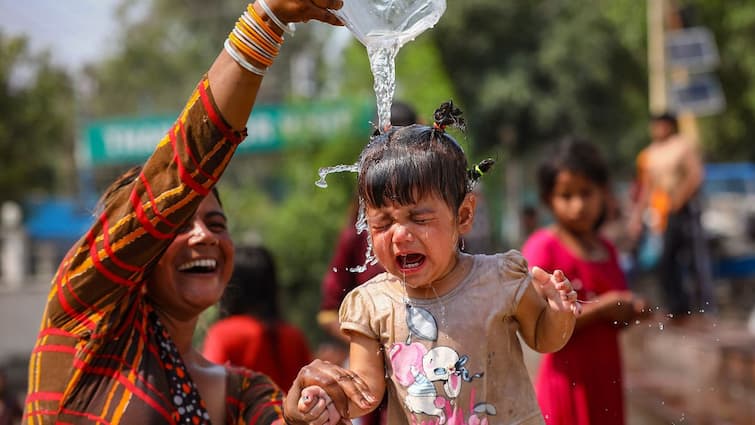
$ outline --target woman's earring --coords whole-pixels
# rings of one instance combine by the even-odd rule
[[[460,238],[460,251],[464,252],[465,248],[464,237]]]

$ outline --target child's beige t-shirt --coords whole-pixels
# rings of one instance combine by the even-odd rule
[[[340,309],[341,329],[361,333],[380,342],[385,362],[388,394],[388,424],[484,424],[486,418],[489,425],[544,424],[524,362],[517,332],[519,326],[513,315],[524,292],[531,280],[526,261],[519,252],[513,250],[503,254],[473,256],[473,268],[455,289],[439,298],[427,299],[407,299],[401,279],[384,272],[348,294]]]

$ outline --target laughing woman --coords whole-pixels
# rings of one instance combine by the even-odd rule
[[[366,394],[361,382],[338,380],[344,371],[330,364],[314,363],[302,370],[285,400],[282,392],[263,374],[213,365],[191,346],[198,315],[220,299],[233,269],[233,245],[215,185],[246,134],[246,124],[263,77],[276,54],[291,23],[314,19],[338,25],[338,20],[327,10],[341,8],[342,0],[259,0],[246,8],[211,68],[198,84],[180,116],[145,164],[121,177],[106,191],[92,228],[70,249],[53,279],[37,342],[30,360],[29,386],[23,421],[28,424],[76,423],[121,424],[225,424],[324,423],[327,416],[300,415],[294,408],[304,384],[324,383],[337,405],[345,407],[345,397],[360,401]]]

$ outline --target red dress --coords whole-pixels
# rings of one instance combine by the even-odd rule
[[[593,323],[575,331],[569,342],[560,351],[543,355],[535,384],[537,397],[547,425],[624,425],[622,368],[618,339],[619,328],[607,321]],[[538,266],[549,272],[561,269],[577,289],[579,300],[589,300],[607,291],[627,289],[625,277],[619,265],[615,248],[609,241],[601,239],[611,256],[608,260],[598,262],[581,259],[572,254],[549,229],[541,229],[534,233],[524,245],[522,251],[530,266]]]
[[[204,342],[203,355],[209,360],[219,364],[229,364],[233,366],[240,366],[266,374],[285,392],[290,388],[300,369],[309,363],[312,359],[306,338],[302,331],[292,325],[279,321],[272,328],[259,320],[247,315],[234,315],[218,321],[208,329]]]

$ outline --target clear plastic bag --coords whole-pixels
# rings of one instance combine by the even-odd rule
[[[399,48],[436,24],[446,9],[446,0],[348,0],[343,2],[343,7],[337,11],[333,11],[359,40],[367,47],[376,47],[387,44],[397,45]]]

